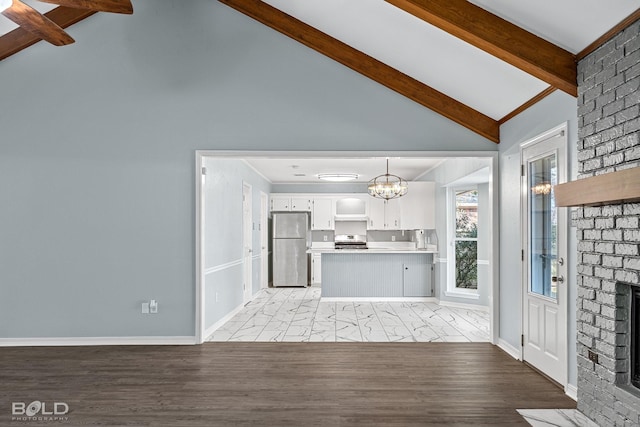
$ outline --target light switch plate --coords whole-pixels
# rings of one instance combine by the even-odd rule
[[[145,303],[147,302],[143,303],[142,304],[142,308],[141,310],[142,314],[149,314],[149,303]]]

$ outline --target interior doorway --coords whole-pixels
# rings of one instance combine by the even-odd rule
[[[268,269],[269,263],[269,244],[268,240],[269,230],[268,220],[269,216],[269,196],[265,193],[261,191],[260,194],[260,221],[259,225],[260,229],[260,254],[261,264],[260,287],[262,289],[266,289],[269,285]]]
[[[243,304],[249,302],[253,293],[252,290],[253,264],[253,221],[252,198],[252,186],[247,183],[243,183],[242,203],[243,221],[243,247],[244,251],[243,256]]]
[[[488,310],[490,314],[490,341],[497,345],[498,306],[499,290],[498,257],[499,251],[497,235],[498,226],[497,175],[499,159],[497,152],[462,152],[458,153],[438,152],[329,152],[316,151],[306,152],[196,151],[198,170],[206,162],[210,182],[220,186],[219,190],[214,189],[217,202],[216,212],[226,211],[224,215],[214,216],[217,233],[214,237],[218,239],[223,235],[236,237],[224,241],[242,242],[242,248],[221,248],[220,241],[205,242],[200,230],[205,228],[205,220],[210,222],[212,218],[203,218],[200,210],[196,210],[196,241],[197,259],[207,258],[206,252],[224,256],[212,261],[206,277],[207,289],[205,294],[203,262],[196,266],[196,319],[202,327],[197,329],[199,343],[204,341],[206,331],[215,330],[217,324],[232,318],[245,303],[255,296],[252,284],[256,285],[256,292],[265,286],[264,279],[265,259],[268,272],[268,244],[263,246],[268,229],[262,229],[264,211],[270,207],[264,202],[270,192],[283,192],[280,188],[274,191],[250,180],[244,185],[233,184],[223,173],[241,170],[245,173],[261,175],[260,170],[252,166],[252,161],[258,159],[265,163],[272,164],[274,159],[292,159],[299,163],[300,159],[323,160],[330,163],[347,162],[375,163],[370,159],[393,157],[412,163],[425,159],[436,160],[437,165],[449,160],[470,160],[474,168],[481,162],[484,168],[489,163],[490,180],[488,184],[488,211],[489,225],[486,229],[489,236],[487,270],[489,287],[488,294]],[[230,212],[222,201],[221,194],[232,199],[241,187],[245,198],[241,212]],[[203,177],[198,173],[196,181],[196,191],[197,205],[203,198]],[[255,211],[248,206],[253,200],[253,205],[260,205],[260,220],[249,213]],[[210,309],[218,310],[205,321],[205,315]],[[225,168],[224,161],[233,160],[235,166]],[[224,226],[233,223],[234,227],[242,220],[242,227],[233,228]],[[249,185],[256,197],[250,197]],[[442,235],[443,252],[445,231]],[[237,284],[242,281],[242,291]],[[253,255],[254,249],[261,253]],[[255,261],[255,270],[251,261]]]

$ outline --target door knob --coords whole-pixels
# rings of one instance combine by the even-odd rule
[[[552,282],[556,283],[557,282],[562,283],[564,282],[564,278],[561,274],[560,276],[552,276]]]

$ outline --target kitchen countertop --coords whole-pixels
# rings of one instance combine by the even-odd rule
[[[358,249],[346,249],[324,248],[313,248],[306,251],[311,254],[318,253],[347,253],[351,254],[353,253],[366,254],[393,253],[397,254],[401,253],[423,253],[427,254],[434,253],[438,253],[438,250],[427,249],[389,248],[380,248]]]

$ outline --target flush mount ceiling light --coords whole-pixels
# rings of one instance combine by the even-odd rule
[[[405,195],[408,191],[408,185],[407,181],[400,177],[395,175],[389,174],[389,160],[387,157],[387,170],[386,174],[380,175],[369,181],[368,190],[369,195],[387,200],[397,198]]]
[[[350,181],[358,179],[359,175],[354,173],[343,173],[339,174],[335,173],[323,173],[317,175],[318,179],[327,181],[338,182],[343,182]]]

